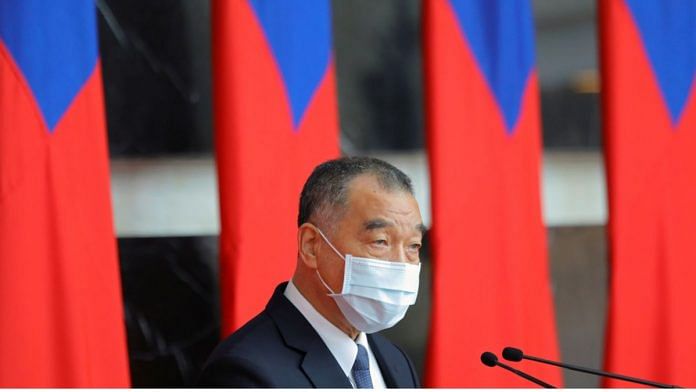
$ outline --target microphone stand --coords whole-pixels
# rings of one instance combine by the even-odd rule
[[[532,376],[517,369],[511,367],[501,362],[497,362],[496,365],[513,373],[527,380],[532,382],[545,388],[551,389],[556,387],[543,381]]]
[[[556,388],[556,387],[532,376],[526,373],[505,364],[500,362],[495,354],[488,352],[484,352],[481,356],[481,361],[485,366],[492,367],[498,366],[515,374],[525,379],[545,388]]]
[[[657,388],[682,388],[675,385],[665,384],[648,380],[641,379],[609,372],[602,371],[575,365],[566,364],[542,358],[522,354],[522,358],[533,361],[567,369],[600,376],[607,377],[629,382],[650,386]]]

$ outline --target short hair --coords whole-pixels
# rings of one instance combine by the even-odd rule
[[[300,196],[298,220],[298,226],[310,221],[310,219],[319,214],[324,218],[337,207],[344,207],[347,202],[348,184],[359,175],[368,174],[374,175],[378,182],[385,190],[392,191],[396,190],[406,192],[413,195],[413,186],[410,178],[400,170],[387,162],[372,157],[343,157],[322,163],[315,168],[305,183]]]

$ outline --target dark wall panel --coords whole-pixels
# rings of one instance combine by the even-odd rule
[[[191,386],[212,349],[219,342],[220,326],[217,273],[217,237],[170,237],[166,238],[124,238],[119,240],[119,248],[132,383],[136,387]]]
[[[182,154],[209,154],[212,149],[212,118],[209,2],[205,0],[161,0],[157,1],[119,0],[98,0],[100,50],[102,62],[110,152],[112,157]]]

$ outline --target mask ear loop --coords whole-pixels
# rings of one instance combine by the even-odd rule
[[[318,269],[317,268],[316,273],[319,279],[324,286],[324,287],[331,293],[326,295],[332,296],[337,294],[328,286],[328,285],[323,279],[320,274]]]
[[[324,240],[339,257],[345,261],[345,257],[339,252],[323,233],[322,230],[315,226],[314,226]],[[317,267],[316,272],[316,273],[318,277],[321,282],[330,293],[332,293],[328,295],[336,295],[336,294],[325,281],[324,281],[319,272],[319,270]]]
[[[339,252],[323,233],[322,230],[315,226],[315,227],[321,236],[324,240],[332,249],[339,257],[345,261],[345,257]]]

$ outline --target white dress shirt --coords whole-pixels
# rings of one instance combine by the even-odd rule
[[[351,383],[354,388],[355,384],[351,370],[357,356],[357,348],[356,343],[363,345],[366,348],[369,358],[370,373],[372,381],[373,387],[377,389],[382,389],[387,388],[376,360],[367,340],[366,334],[361,331],[355,341],[351,339],[348,335],[335,326],[321,315],[306,299],[299,291],[291,280],[287,285],[284,295],[300,312],[315,330],[326,345]]]

